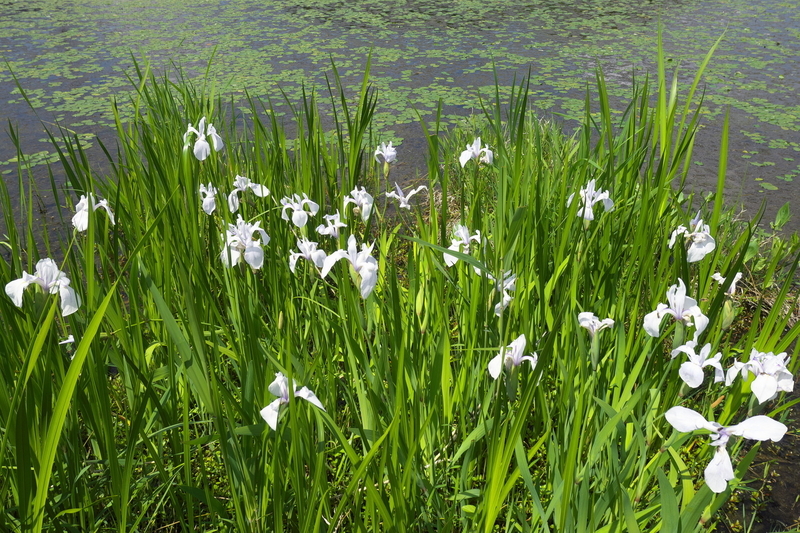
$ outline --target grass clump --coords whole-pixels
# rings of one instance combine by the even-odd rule
[[[525,80],[504,100],[487,101],[483,121],[472,130],[441,132],[437,122],[422,125],[428,142],[427,190],[417,193],[407,211],[384,199],[392,169],[372,160],[380,136],[370,129],[376,98],[365,77],[359,95],[348,101],[334,69],[330,104],[336,111],[333,133],[325,131],[314,93],[294,106],[294,138],[253,98],[250,124],[237,129],[207,88],[138,71],[135,120],[117,123],[119,141],[108,180],[95,176],[78,144],[67,141],[61,154],[70,189],[53,191],[67,204],[80,195],[107,201],[115,217],[89,206],[87,228],[59,244],[64,270],[81,301],[78,311],[62,317],[57,296],[27,289],[20,307],[2,298],[0,405],[1,530],[118,531],[693,531],[712,518],[741,480],[758,447],[739,455],[741,439],[730,440],[736,475],[721,493],[711,492],[701,475],[714,450],[686,432],[675,432],[662,415],[679,404],[729,427],[756,413],[778,418],[786,404],[758,402],[748,381],[715,382],[706,370],[702,386],[690,389],[678,375],[685,356],[671,358],[671,350],[693,339],[719,353],[725,369],[751,352],[793,351],[787,369],[796,368],[794,303],[790,298],[798,245],[775,238],[765,260],[756,231],[723,209],[724,169],[715,194],[702,202],[683,192],[698,117],[691,94],[682,113],[661,69],[653,107],[648,83],[636,86],[622,118],[612,118],[602,76],[598,75],[599,113],[586,112],[583,128],[573,137],[531,115]],[[32,227],[30,198],[22,196],[21,211],[30,217],[20,230],[8,214],[10,260],[0,260],[0,280],[7,284],[34,270],[40,254]],[[642,325],[679,282],[700,308],[689,320],[664,319],[654,337]],[[736,317],[742,292],[728,293],[735,273],[749,269],[773,291],[769,302]],[[612,326],[587,332],[583,312],[614,320]],[[461,151],[479,135],[478,156],[460,164]],[[338,213],[343,226],[326,234],[324,216]],[[11,213],[9,197],[2,190],[3,211]]]

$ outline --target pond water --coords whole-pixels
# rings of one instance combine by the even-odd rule
[[[187,4],[173,0],[88,0],[70,3],[59,0],[7,0],[0,2],[0,54],[6,63],[0,67],[0,121],[16,125],[25,152],[35,164],[55,160],[54,150],[44,140],[43,124],[53,129],[56,123],[77,133],[90,146],[111,138],[110,99],[115,96],[125,109],[134,59],[161,71],[175,62],[193,77],[208,67],[220,93],[235,97],[248,93],[280,102],[279,86],[296,102],[302,82],[323,92],[333,60],[347,84],[357,88],[368,54],[372,54],[372,82],[379,91],[377,123],[382,139],[402,141],[400,157],[408,174],[424,168],[421,137],[415,110],[429,118],[441,98],[449,125],[480,109],[480,98],[492,96],[495,68],[501,85],[506,86],[530,72],[533,101],[543,116],[558,116],[568,129],[582,108],[586,87],[592,88],[596,66],[604,68],[612,97],[624,102],[633,78],[654,73],[657,26],[661,20],[670,67],[680,66],[680,82],[688,84],[699,61],[724,31],[724,38],[705,75],[705,116],[693,160],[691,184],[701,190],[714,189],[722,115],[727,107],[732,115],[727,199],[753,213],[765,200],[768,219],[784,203],[796,197],[800,180],[800,68],[800,13],[796,1],[754,0],[679,0],[642,2],[629,0],[361,0],[355,3],[336,0],[230,0]],[[8,136],[0,138],[0,173],[13,183],[16,153]],[[18,80],[35,112],[15,87]],[[47,179],[42,165],[35,172]],[[800,228],[799,216],[790,226]]]

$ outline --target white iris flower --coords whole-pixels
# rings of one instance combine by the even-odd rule
[[[472,241],[479,243],[481,242],[481,235],[479,229],[472,235],[470,235],[469,230],[465,225],[456,225],[453,230],[454,236],[451,245],[448,249],[458,252],[469,253],[470,243]],[[444,258],[445,263],[449,267],[453,266],[458,260],[456,256],[445,253]]]
[[[362,244],[362,249],[358,252],[357,243],[355,236],[351,235],[348,240],[348,250],[339,250],[327,256],[324,261],[321,272],[321,276],[325,278],[335,263],[341,259],[347,259],[360,279],[360,293],[362,298],[366,299],[374,289],[377,283],[379,266],[377,261],[371,254],[374,243],[370,245]]]
[[[509,291],[515,292],[517,276],[510,270],[504,272],[502,280],[496,280],[491,274],[487,273],[487,277],[495,281],[496,285],[496,291],[501,293],[501,300],[495,305],[494,312],[496,316],[500,317],[505,309],[509,306],[514,297],[509,294]]]
[[[289,266],[292,273],[295,273],[296,264],[298,259],[302,258],[313,263],[318,268],[322,268],[327,254],[322,250],[317,249],[317,243],[304,238],[296,240],[299,251],[291,253],[289,257]]]
[[[351,191],[350,196],[346,196],[344,199],[344,207],[349,203],[353,203],[356,207],[354,213],[360,213],[363,222],[366,223],[369,219],[374,202],[374,198],[368,193],[364,187],[360,189],[357,187]]]
[[[207,185],[201,184],[199,188],[199,193],[203,196],[202,203],[202,208],[207,215],[211,215],[216,208],[216,201],[215,197],[218,191],[211,182]]]
[[[486,144],[482,149],[481,146],[481,138],[477,136],[472,144],[465,145],[467,149],[460,154],[459,161],[462,168],[464,167],[469,160],[475,160],[481,163],[492,164],[493,160],[493,153]]]
[[[254,269],[259,269],[263,265],[264,257],[262,246],[269,243],[270,238],[260,226],[260,221],[253,224],[246,223],[239,214],[236,225],[230,223],[225,238],[226,242],[220,256],[223,263],[227,268],[237,264],[242,259]],[[254,238],[256,233],[261,235],[263,242]]]
[[[338,239],[340,235],[339,228],[346,227],[348,226],[340,220],[340,214],[338,210],[334,215],[324,215],[326,224],[317,226],[316,231],[321,235],[326,235],[331,237],[334,239]]]
[[[404,193],[395,181],[395,191],[387,192],[386,195],[387,198],[393,198],[398,200],[400,208],[410,209],[411,207],[409,202],[412,196],[423,190],[427,190],[427,186],[422,185],[412,190],[408,193]]]
[[[703,332],[708,324],[709,320],[702,312],[694,299],[686,296],[686,288],[684,282],[679,277],[677,285],[672,285],[667,292],[667,297],[669,304],[659,303],[655,311],[647,314],[644,318],[644,329],[651,337],[659,337],[662,318],[667,315],[671,315],[677,320],[688,326],[694,325],[696,329],[695,338]]]
[[[602,202],[605,212],[610,212],[614,210],[614,204],[609,195],[609,191],[596,189],[596,180],[592,179],[587,184],[585,188],[581,188],[578,194],[581,207],[578,208],[577,215],[589,221],[594,220],[593,206],[599,202]],[[574,193],[568,197],[567,206],[570,207],[575,195]]]
[[[315,202],[309,199],[307,195],[303,192],[302,198],[299,194],[294,194],[290,197],[285,197],[280,201],[283,206],[281,216],[283,220],[289,220],[288,209],[292,210],[291,220],[297,227],[301,228],[306,225],[309,216],[313,216],[319,211],[319,205]]]
[[[672,232],[668,245],[670,249],[675,245],[676,239],[679,235],[685,235],[686,240],[689,244],[687,252],[687,262],[697,262],[701,260],[715,249],[715,241],[710,234],[710,227],[702,222],[704,220],[697,218],[689,225],[694,227],[694,231],[689,231],[684,225],[679,225],[677,229]]]
[[[72,219],[73,225],[80,233],[88,229],[88,219],[90,210],[95,211],[99,208],[105,209],[108,215],[111,225],[115,224],[114,215],[109,206],[107,200],[101,199],[96,202],[93,194],[81,195],[79,202],[75,205],[76,212]]]
[[[24,290],[31,284],[38,284],[45,293],[54,294],[59,293],[61,301],[62,316],[67,316],[77,311],[81,303],[80,297],[70,285],[70,281],[66,274],[59,269],[55,261],[48,257],[37,262],[34,274],[29,274],[23,270],[23,276],[6,284],[5,291],[16,307],[22,307]]]
[[[228,196],[228,204],[230,212],[233,213],[238,210],[240,203],[238,193],[247,191],[249,188],[257,197],[267,197],[270,193],[268,188],[260,184],[253,183],[248,177],[236,175],[233,184],[234,188]]]
[[[589,331],[591,337],[594,338],[595,334],[603,329],[609,328],[614,325],[614,320],[607,318],[601,321],[597,316],[590,312],[582,312],[578,314],[579,325]]]
[[[190,122],[183,139],[185,150],[189,147],[191,133],[197,135],[193,150],[195,156],[198,160],[202,161],[210,155],[211,151],[207,137],[211,138],[215,151],[220,151],[225,147],[222,138],[218,135],[216,130],[210,122],[206,128],[206,118],[203,116],[196,130]]]
[[[497,380],[505,366],[506,372],[510,372],[527,360],[530,364],[533,370],[538,362],[538,356],[535,352],[531,355],[524,355],[526,344],[526,338],[523,333],[509,345],[501,349],[500,353],[491,360],[488,365],[488,370],[492,378]]]
[[[782,439],[787,430],[785,425],[766,416],[760,415],[749,418],[738,424],[726,427],[714,422],[709,422],[700,414],[690,409],[680,406],[674,406],[664,414],[667,420],[676,430],[683,432],[689,432],[699,429],[705,429],[711,432],[711,446],[717,447],[714,457],[704,471],[705,480],[709,488],[715,493],[723,493],[727,487],[727,482],[735,477],[731,460],[726,448],[730,436],[739,436],[757,441],[771,440],[776,442]]]
[[[721,351],[709,358],[711,351],[711,344],[709,343],[704,346],[698,355],[695,351],[697,344],[695,341],[690,341],[670,352],[673,359],[681,352],[687,355],[689,360],[683,363],[678,371],[681,378],[689,387],[694,388],[699,387],[702,383],[704,379],[704,373],[703,369],[708,366],[714,367],[714,383],[724,381],[724,372],[720,362],[722,355]]]
[[[272,430],[277,430],[277,425],[282,405],[288,404],[290,400],[290,395],[296,398],[304,399],[323,411],[325,411],[325,409],[315,394],[305,386],[298,390],[296,382],[293,382],[292,390],[290,392],[288,378],[281,373],[276,373],[274,381],[270,384],[268,389],[271,394],[278,397],[272,402],[260,411],[260,414]]]
[[[387,144],[383,142],[375,151],[374,155],[376,162],[380,163],[379,155],[383,157],[385,163],[391,163],[395,161],[397,157],[397,153],[396,148],[394,148],[391,141]]]
[[[726,294],[731,295],[735,294],[736,290],[736,285],[742,276],[742,272],[737,272],[734,277],[730,285],[726,291]],[[722,285],[726,282],[726,278],[722,277],[721,273],[716,273],[711,277],[721,285]]]
[[[750,385],[751,389],[761,404],[776,397],[778,392],[793,392],[794,378],[786,365],[788,358],[786,351],[776,355],[772,352],[765,353],[752,348],[749,361],[745,363],[736,360],[726,373],[726,385],[731,385],[737,374],[741,374],[743,379],[747,379],[749,374],[753,374],[755,378]]]

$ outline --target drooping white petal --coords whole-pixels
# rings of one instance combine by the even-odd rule
[[[787,371],[779,371],[776,376],[778,385],[778,391],[791,392],[793,391],[794,380],[792,374]]]
[[[248,246],[244,252],[244,259],[246,263],[250,265],[254,269],[259,269],[263,266],[264,258],[264,254],[263,249],[259,246]]]
[[[502,370],[503,362],[503,357],[502,353],[496,356],[489,362],[488,366],[488,370],[492,378],[496,380],[499,377]]]
[[[590,203],[586,203],[578,209],[577,216],[581,217],[586,220],[590,221],[594,221],[594,216],[592,206]]]
[[[81,195],[81,201],[76,206],[76,212],[72,219],[72,223],[75,229],[80,232],[86,231],[88,228],[88,222],[89,216],[88,203],[86,207],[81,207],[81,203],[85,201],[85,197]]]
[[[320,274],[322,278],[325,278],[332,268],[335,263],[341,259],[347,257],[347,251],[343,250],[339,250],[327,256],[324,261]]]
[[[697,262],[701,260],[715,249],[715,241],[711,235],[706,233],[696,233],[687,252],[687,262]]]
[[[444,253],[443,257],[446,265],[451,268],[458,260],[456,256],[448,254],[449,253]],[[458,252],[461,252],[461,247],[462,247],[461,243],[454,242],[448,249]]]
[[[11,299],[15,306],[22,307],[24,290],[31,284],[35,283],[37,278],[34,276],[23,271],[23,277],[7,283],[5,287],[5,292]]]
[[[260,184],[252,183],[248,186],[254,194],[259,197],[267,197],[270,193],[269,189],[265,186]]]
[[[738,424],[725,428],[729,434],[760,441],[770,440],[775,442],[780,441],[788,430],[787,426],[782,423],[764,415],[758,415],[749,418]]]
[[[708,421],[699,413],[691,409],[680,406],[674,406],[665,413],[665,417],[670,424],[677,430],[683,432],[690,432],[699,429],[707,429],[711,431],[716,431],[717,429],[712,423]]]
[[[305,386],[300,389],[294,392],[295,397],[301,398],[309,402],[323,411],[325,411],[325,409],[320,401],[314,393]]]
[[[643,326],[646,332],[653,337],[660,337],[660,325],[663,318],[663,311],[668,307],[664,304],[658,304],[658,308],[654,311],[645,315]]]
[[[764,403],[766,401],[771,399],[777,395],[778,387],[778,383],[774,376],[767,374],[759,374],[751,384],[751,389],[760,403]]]
[[[209,123],[207,130],[207,134],[211,139],[214,146],[215,151],[219,151],[224,148],[224,144],[222,138],[218,134],[214,126]]]
[[[283,373],[279,372],[275,374],[275,378],[268,387],[268,391],[273,395],[288,400],[288,379]]]
[[[494,312],[497,317],[501,316],[503,312],[510,304],[513,299],[514,298],[505,291],[502,291],[502,296],[500,301],[496,304],[494,308]]]
[[[677,229],[673,230],[670,236],[669,243],[668,241],[668,246],[671,250],[673,248],[677,237],[684,234],[688,231],[686,227],[680,224]]]
[[[479,159],[481,163],[489,164],[493,164],[493,151],[490,150],[487,145],[480,151],[482,155]]]
[[[114,215],[106,199],[102,199],[94,205],[94,210],[99,208],[103,208],[106,212],[109,218],[110,225],[115,225],[115,220]]]
[[[687,361],[682,364],[679,370],[679,374],[683,381],[691,388],[695,388],[701,385],[704,379],[704,373],[700,366],[693,362]]]
[[[223,249],[220,255],[222,261],[224,266],[229,267],[238,264],[241,255],[240,251],[236,248],[230,247],[228,246]]]
[[[279,414],[280,414],[281,398],[278,398],[265,407],[259,412],[262,417],[273,431],[277,431],[277,426]]]
[[[239,209],[240,203],[238,196],[238,190],[234,189],[228,196],[228,204],[230,213],[235,213]]]
[[[307,212],[303,211],[295,210],[292,214],[292,221],[298,228],[302,228],[306,225],[308,218]]]
[[[70,287],[68,283],[61,283],[59,289],[61,304],[62,316],[67,316],[77,311],[80,305],[80,298],[72,287]]]
[[[199,161],[203,161],[209,156],[211,151],[210,148],[209,143],[205,140],[205,136],[200,136],[197,140],[194,145],[193,152],[195,156]]]
[[[717,448],[713,458],[704,471],[704,478],[710,490],[715,493],[721,493],[726,490],[728,481],[734,479],[734,473],[729,454],[724,445]]]
[[[366,299],[374,289],[377,283],[378,275],[378,265],[375,263],[367,263],[358,271],[361,278],[360,291],[362,299]]]

